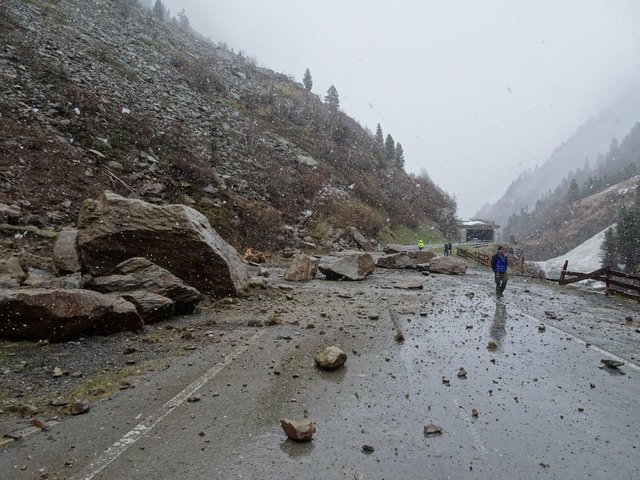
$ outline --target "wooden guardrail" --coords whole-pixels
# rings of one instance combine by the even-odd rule
[[[490,255],[475,251],[470,251],[461,248],[457,248],[457,255],[463,258],[467,258],[481,265],[489,267],[491,266],[491,257]]]
[[[632,297],[640,300],[640,276],[625,273],[613,270],[609,267],[604,267],[588,273],[568,271],[568,261],[565,261],[558,282],[561,286],[589,279],[600,281],[605,283],[605,294],[620,294]],[[637,292],[638,294],[632,293]]]
[[[518,275],[544,279],[544,275],[539,268],[526,263],[523,256],[520,256],[515,266],[512,266]],[[471,251],[461,248],[457,248],[457,255],[463,258],[469,259],[479,264],[487,267],[491,267],[491,255],[475,251]]]

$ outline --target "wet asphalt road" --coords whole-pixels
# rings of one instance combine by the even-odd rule
[[[292,479],[509,479],[640,478],[640,424],[637,401],[640,395],[638,304],[513,277],[503,302],[495,302],[490,274],[474,267],[465,277],[421,276],[416,272],[376,271],[375,276],[359,283],[316,281],[294,286],[288,302],[277,311],[284,322],[280,327],[246,328],[242,309],[229,313],[236,325],[225,346],[204,347],[139,380],[135,387],[95,406],[89,414],[69,419],[0,452],[0,476],[3,480],[48,478],[143,479]],[[287,440],[278,423],[281,417],[302,418],[305,413],[318,424],[313,443],[299,444]],[[350,355],[345,368],[334,372],[317,371],[312,356],[322,345],[338,345]],[[625,359],[624,374],[599,368],[601,359],[612,355]],[[392,288],[397,283],[422,280],[426,289],[419,291]],[[432,438],[423,434],[426,423],[441,425],[443,433]],[[395,342],[394,314],[406,337],[403,343]],[[546,320],[544,310],[554,311],[561,319]],[[486,348],[490,337],[499,345],[494,352]],[[364,444],[374,446],[372,454],[361,451]],[[467,371],[466,379],[456,376],[461,367]],[[623,320],[629,314],[635,319],[631,324]],[[225,318],[219,319],[219,328],[225,328]]]

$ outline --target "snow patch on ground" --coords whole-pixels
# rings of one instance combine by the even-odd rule
[[[580,245],[565,254],[552,259],[540,262],[531,262],[545,271],[547,278],[558,278],[565,261],[568,260],[568,270],[576,272],[591,272],[601,267],[601,246],[604,240],[605,233],[613,224],[595,235]]]

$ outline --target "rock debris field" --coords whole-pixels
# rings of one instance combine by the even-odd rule
[[[0,341],[1,422],[4,446],[0,453],[2,479],[125,478],[343,478],[347,479],[460,478],[639,478],[640,421],[638,417],[640,313],[636,302],[513,276],[500,303],[492,295],[492,278],[487,270],[471,266],[466,275],[423,275],[417,270],[377,270],[361,282],[331,281],[319,278],[305,282],[285,282],[283,266],[267,266],[266,288],[256,288],[240,298],[202,302],[194,314],[174,317],[145,327],[141,333],[127,332],[63,343]],[[347,355],[346,363],[331,370],[322,370],[314,359],[324,347],[337,346]],[[288,439],[280,422],[284,419],[305,423],[311,432],[305,442]]]

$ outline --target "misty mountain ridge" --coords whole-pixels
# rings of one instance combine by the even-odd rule
[[[560,185],[564,177],[572,171],[585,167],[592,168],[596,166],[598,157],[608,150],[614,138],[620,138],[628,133],[636,122],[640,120],[640,83],[636,83],[624,92],[606,109],[597,116],[588,120],[584,125],[580,126],[572,136],[555,149],[542,166],[524,172],[508,186],[503,196],[495,203],[483,205],[476,213],[476,217],[491,219],[504,226],[512,214],[532,208],[537,200]]]
[[[169,19],[166,10],[144,8],[133,0],[71,0],[63,2],[6,0],[0,6],[0,88],[3,93],[0,105],[0,202],[22,209],[22,222],[54,228],[74,223],[82,200],[106,189],[154,203],[185,203],[204,213],[223,238],[238,248],[251,247],[274,251],[287,246],[350,247],[346,233],[353,226],[372,239],[396,230],[431,228],[438,235],[454,233],[456,202],[425,175],[409,175],[404,171],[401,146],[388,133],[384,143],[339,109],[338,87],[323,99],[287,76],[256,65],[254,60],[221,45],[216,45],[192,30],[184,13]]]

